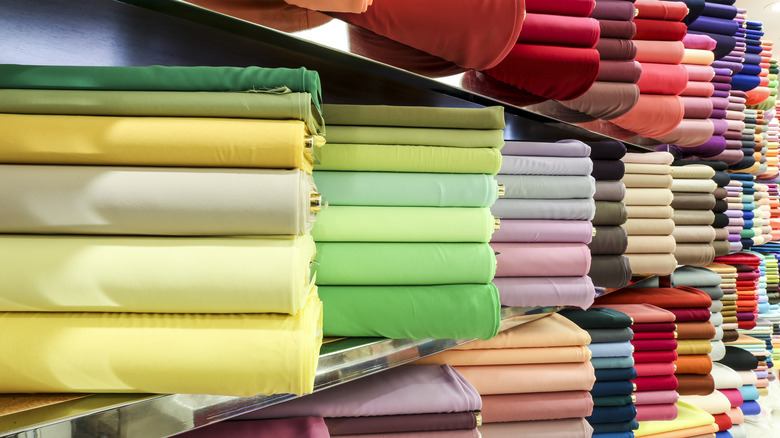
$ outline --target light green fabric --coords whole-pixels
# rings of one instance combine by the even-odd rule
[[[313,176],[319,190],[330,205],[395,206],[467,207],[488,207],[494,203],[497,198],[498,185],[491,174],[410,173],[315,171]]]
[[[500,174],[495,177],[499,184],[503,184],[506,189],[505,198],[526,199],[573,199],[592,198],[595,193],[595,179],[590,176],[556,176],[534,175],[508,175]]]
[[[469,148],[430,146],[337,144],[329,142],[322,150],[319,164],[314,165],[316,170],[365,171],[398,172],[462,173],[472,173],[497,174],[501,167],[502,157],[500,151],[494,148]]]
[[[451,147],[502,148],[504,143],[502,130],[492,130],[443,129],[435,128],[379,127],[365,126],[330,126],[326,135],[326,142],[344,144],[365,144],[442,146]]]
[[[105,115],[112,116],[166,116],[189,117],[246,118],[281,120],[291,119],[304,121],[310,133],[321,134],[324,128],[321,115],[313,106],[312,97],[310,93],[287,93],[283,94],[232,92],[134,91],[78,90],[0,89],[0,112],[27,114]]]
[[[318,291],[324,307],[323,331],[325,336],[382,337],[400,339],[419,339],[430,338],[447,339],[470,338],[489,339],[497,334],[500,322],[500,305],[498,291],[493,283],[425,286],[321,286]]]
[[[482,108],[456,108],[409,106],[364,105],[347,105],[325,104],[322,112],[330,125],[365,126],[394,126],[440,128],[475,129],[505,129],[504,112],[503,107],[497,106]]]
[[[313,96],[315,107],[321,108],[321,87],[318,73],[301,67],[297,69],[251,67],[173,66],[133,66],[127,67],[105,66],[55,66],[0,64],[0,88],[41,89],[117,90],[140,91],[259,91],[284,92],[284,87],[294,92],[308,92]]]
[[[488,283],[493,279],[496,267],[495,253],[487,243],[439,243],[319,242],[317,246],[316,265],[316,284],[321,285],[423,285],[477,283]]]
[[[339,242],[488,242],[494,230],[494,220],[488,208],[449,208],[427,207],[382,207],[332,206],[321,212],[311,232],[316,242],[334,241]]]

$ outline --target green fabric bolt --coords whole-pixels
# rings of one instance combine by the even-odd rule
[[[0,88],[41,89],[117,90],[138,91],[281,91],[284,87],[294,92],[308,92],[313,96],[315,106],[321,111],[322,94],[319,73],[302,68],[295,69],[251,67],[175,66],[132,66],[126,67],[104,66],[51,66],[4,64],[0,66]]]
[[[338,144],[329,141],[327,145],[322,151],[319,164],[315,164],[315,170],[364,171],[397,172],[465,173],[479,173],[496,175],[501,167],[502,157],[500,151],[494,148],[470,148],[431,146]]]
[[[316,265],[316,284],[321,285],[421,285],[487,283],[494,278],[496,267],[496,258],[494,252],[487,243],[385,243],[371,242],[361,243],[339,242],[318,242],[317,246]]]
[[[320,212],[311,233],[316,242],[488,242],[494,230],[494,219],[488,208],[449,208],[427,207],[380,207],[332,206]]]
[[[504,107],[496,106],[481,108],[457,108],[409,106],[364,105],[348,105],[324,104],[323,112],[330,125],[365,126],[391,126],[468,129],[505,129]]]
[[[321,134],[324,128],[322,117],[313,105],[312,94],[301,92],[279,94],[263,93],[188,91],[140,91],[0,89],[0,112],[26,114],[102,115],[115,116],[153,116],[247,118],[278,120],[300,120],[305,122],[310,134]]]
[[[315,171],[313,176],[319,191],[330,205],[436,207],[488,207],[494,203],[497,198],[498,185],[492,175],[484,174],[411,173],[377,172],[349,172]]]
[[[347,126],[329,126],[325,139],[330,143],[346,144],[393,145],[414,145],[475,148],[502,148],[504,143],[502,130],[478,130],[405,127]]]
[[[497,334],[500,323],[500,303],[498,290],[492,283],[484,284],[470,284],[423,286],[319,286],[319,295],[324,307],[323,336],[381,337],[400,339],[455,339],[470,338],[489,339]]]

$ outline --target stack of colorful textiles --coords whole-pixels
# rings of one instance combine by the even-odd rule
[[[631,342],[634,348],[633,356],[637,378],[633,380],[635,400],[638,421],[674,419],[677,414],[675,404],[679,397],[677,392],[678,382],[674,374],[675,368],[677,342],[675,338],[675,314],[650,304],[597,304],[593,307],[607,307],[624,313],[633,319],[632,330],[635,336]]]
[[[780,121],[775,115],[774,105],[769,109],[765,109],[765,116],[769,116],[769,120],[765,126],[765,138],[766,142],[765,146],[766,150],[764,154],[766,161],[767,168],[765,172],[757,176],[757,180],[764,182],[768,181],[771,188],[774,184],[775,188],[777,183],[771,182],[779,177],[780,172],[778,156],[778,149],[780,145],[779,130],[780,132]],[[777,92],[777,88],[778,82],[776,78],[777,74],[771,74],[772,79],[770,85],[773,92]],[[756,108],[763,109],[763,105],[757,105]],[[775,97],[767,99],[768,102]],[[777,70],[775,66],[772,70]]]
[[[625,288],[597,298],[597,303],[606,305],[615,304],[634,304],[645,303],[657,306],[674,314],[677,334],[676,339],[666,340],[665,343],[676,344],[677,356],[675,374],[678,381],[677,392],[682,395],[708,395],[714,390],[712,378],[710,374],[712,361],[708,354],[712,351],[711,339],[715,337],[715,329],[710,320],[711,314],[709,310],[712,301],[708,294],[689,286],[679,286],[672,288]],[[645,342],[635,337],[634,344],[637,350],[645,349]],[[652,344],[662,344],[656,341]]]
[[[587,347],[590,340],[589,334],[559,314],[553,314],[505,330],[489,341],[475,341],[414,362],[420,364],[450,364],[470,382],[482,396],[483,426],[479,429],[485,437],[494,430],[514,430],[518,436],[526,433],[528,427],[544,427],[551,431],[561,422],[579,422],[582,429],[590,434],[590,428],[584,418],[592,413],[593,402],[589,392],[595,380],[593,367],[589,361],[591,354]]]
[[[264,433],[263,428],[269,419],[287,419],[291,421],[296,418],[308,417],[324,423],[329,434],[324,436],[349,436],[382,437],[390,434],[399,438],[410,437],[429,437],[478,438],[477,427],[480,422],[482,403],[478,391],[454,369],[446,365],[406,365],[368,376],[300,398],[255,411],[238,417],[233,421],[219,423],[190,433],[192,437],[217,437],[233,431],[244,431],[256,434]],[[274,435],[281,438],[295,438],[308,435],[286,434]]]
[[[642,71],[640,64],[633,60],[633,51],[626,52],[624,56],[617,56],[615,48],[623,45],[630,49],[633,45],[631,39],[635,36],[636,28],[633,22],[635,9],[632,0],[617,1],[607,0],[596,0],[595,6],[590,14],[590,18],[597,19],[600,27],[600,37],[595,47],[600,57],[598,76],[593,84],[583,95],[573,99],[564,101],[549,100],[529,108],[557,119],[575,123],[589,122],[598,119],[608,120],[623,115],[632,109],[639,97],[639,89],[637,85]]]
[[[595,210],[593,196],[596,189],[595,181],[591,174],[594,165],[589,156],[591,148],[578,140],[563,140],[556,143],[526,142],[507,142],[502,151],[504,155],[502,167],[496,178],[507,193],[492,206],[492,214],[501,219],[501,228],[493,235],[490,245],[497,254],[496,284],[500,294],[502,304],[508,306],[548,306],[571,305],[587,308],[595,297],[595,287],[588,276],[591,266],[591,256],[588,246],[593,234],[592,220]]]
[[[712,193],[717,187],[717,183],[711,179],[715,176],[715,171],[712,167],[701,165],[671,166],[671,174],[674,180],[671,187],[674,197],[671,205],[674,210],[673,217],[675,224],[673,235],[677,245],[673,253],[679,264],[694,266],[705,266],[711,264],[715,257],[715,251],[712,243],[716,236],[713,226],[716,214],[711,211],[715,206],[715,198]],[[722,228],[726,223],[717,223]],[[722,214],[722,220],[727,220],[726,216]]]
[[[700,16],[688,23],[688,33],[706,35],[714,39],[718,43],[713,51],[716,60],[720,60],[725,56],[729,55],[736,46],[735,34],[739,25],[734,19],[738,12],[736,7],[732,6],[733,2],[732,0],[706,1]],[[727,65],[727,61],[715,61],[721,64],[712,64],[717,68]]]
[[[752,91],[761,85],[761,54],[763,50],[761,46],[762,26],[760,22],[745,21],[743,26],[736,31],[736,38],[737,42],[744,42],[745,46],[741,61],[743,65],[741,71],[733,76],[732,86],[736,89],[748,92]],[[766,99],[769,95],[769,91],[765,83],[759,93],[751,92],[748,104],[755,104]],[[745,18],[744,10],[740,10],[736,18]]]
[[[626,187],[622,179],[625,174],[625,164],[620,160],[626,153],[625,147],[620,141],[609,141],[589,142],[591,149],[590,157],[593,162],[593,170],[591,174],[596,179],[596,192],[594,196],[596,208],[592,222],[594,226],[594,234],[589,246],[592,258],[589,274],[595,285],[603,287],[618,288],[627,285],[631,277],[631,270],[627,258],[623,256],[628,244],[626,231],[621,226],[627,219],[626,207],[623,203]]]
[[[117,392],[196,393],[238,395],[311,392],[321,343],[322,308],[308,269],[316,248],[308,232],[316,215],[316,191],[310,175],[314,151],[322,146],[319,78],[315,71],[280,69],[217,67],[68,67],[2,65],[0,125],[4,132],[0,155],[3,164],[1,204],[2,275],[8,287],[0,300],[0,328],[15,335],[3,338],[3,392]],[[258,92],[282,87],[293,91],[282,95]]]
[[[733,422],[731,418],[728,414],[731,410],[731,403],[728,397],[722,392],[717,389],[707,395],[689,395],[680,397],[680,401],[703,410],[714,417],[715,423],[718,427],[717,432],[727,432],[733,426]],[[714,387],[719,388],[717,380]]]
[[[715,261],[719,263],[724,263],[735,267],[738,272],[735,287],[736,298],[734,302],[736,313],[733,318],[724,314],[724,323],[729,322],[736,322],[739,329],[750,329],[756,326],[755,319],[757,313],[758,299],[758,288],[760,273],[761,257],[750,253],[743,252],[731,254],[726,256],[716,258]],[[723,296],[724,308],[732,302],[726,300],[727,296]]]
[[[621,159],[625,164],[625,175],[622,180],[626,187],[626,194],[623,202],[626,206],[628,218],[622,226],[626,230],[628,237],[627,257],[634,274],[653,274],[668,275],[675,269],[677,262],[673,254],[676,244],[673,234],[675,224],[671,205],[673,198],[671,187],[673,183],[670,164],[673,160],[672,155],[666,152],[653,152],[649,153],[628,153]]]
[[[630,342],[633,338],[633,333],[630,328],[632,321],[626,314],[609,308],[593,308],[588,310],[572,309],[564,309],[558,313],[573,321],[581,328],[587,331],[591,338],[590,350],[592,355],[591,362],[595,370],[596,381],[591,391],[594,406],[592,414],[587,418],[594,430],[594,437],[608,437],[616,433],[627,437],[638,425],[635,419],[636,413],[632,395],[633,387],[631,380],[637,377],[632,354],[632,347]]]
[[[720,317],[722,333],[722,339],[723,343],[735,340],[738,336],[736,318],[736,301],[737,297],[736,280],[738,276],[737,267],[721,263],[713,263],[706,268],[717,273],[721,278],[720,288],[722,292],[720,300]],[[711,355],[715,361],[721,359]]]
[[[754,383],[757,381],[754,371],[759,366],[759,362],[756,356],[748,351],[736,346],[726,346],[726,356],[719,362],[726,366],[736,373],[739,378],[737,382],[741,385],[738,389],[742,402],[739,408],[741,413],[731,414],[734,425],[742,425],[748,416],[761,414],[761,408],[757,401],[759,397],[759,393]],[[732,433],[735,436],[747,436],[742,430],[741,426],[737,428],[739,435]]]
[[[756,195],[759,190],[754,181],[755,175],[744,173],[731,173],[732,182],[741,188],[739,199],[742,205],[742,210],[744,223],[740,232],[741,242],[743,249],[749,249],[753,246],[762,244],[769,240],[762,236],[764,232],[761,216],[761,211],[757,208]],[[736,198],[726,199],[730,202],[734,202],[738,203]]]
[[[500,168],[504,121],[502,107],[476,109],[351,105],[326,105],[324,111],[328,124],[328,145],[315,167],[314,178],[329,205],[311,231],[317,245],[317,283],[325,307],[324,336],[376,336],[392,338],[490,338],[497,333],[500,320],[499,292],[491,282],[496,268],[495,255],[488,243],[496,225],[489,208],[497,197],[497,186],[492,176]]]

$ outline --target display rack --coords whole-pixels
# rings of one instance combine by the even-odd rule
[[[240,398],[225,396],[180,394],[158,395],[130,394],[97,394],[70,401],[51,405],[0,417],[0,437],[31,438],[79,438],[86,437],[119,438],[132,437],[157,438],[167,437],[295,398],[289,394]],[[323,344],[315,379],[315,391],[319,391],[425,357],[471,341],[467,339],[396,340],[369,338],[347,338]],[[555,307],[508,307],[502,309],[502,321],[516,325],[529,322],[560,309]]]

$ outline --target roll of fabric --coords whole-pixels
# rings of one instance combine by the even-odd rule
[[[491,239],[492,242],[521,242],[532,243],[536,242],[589,243],[594,236],[592,223],[584,220],[580,221],[566,220],[525,220],[503,219],[499,230],[495,231]]]
[[[3,363],[3,374],[12,378],[4,383],[2,391],[8,393],[30,392],[35,393],[76,392],[184,393],[247,396],[258,394],[291,393],[299,395],[312,392],[321,341],[322,304],[313,296],[295,316],[267,313],[218,315],[214,314],[88,313],[54,312],[50,313],[8,312],[0,315],[0,325],[3,331],[15,335],[3,337],[3,348],[9,359]],[[180,361],[185,356],[192,360]],[[299,348],[286,348],[294,344]],[[269,356],[268,351],[278,352]]]
[[[303,121],[180,117],[134,117],[0,114],[0,126],[9,134],[3,137],[1,160],[5,163],[38,164],[59,164],[220,167],[299,168],[311,174],[314,151],[303,146],[308,135]],[[314,136],[315,147],[319,148],[323,143],[322,137]]]
[[[488,242],[494,230],[495,221],[489,209],[483,208],[394,207],[333,206],[321,212],[311,233],[315,240],[319,242]]]
[[[628,188],[670,188],[674,178],[669,174],[641,174],[632,172],[624,175],[621,180],[626,186]]]
[[[55,311],[209,313],[261,313],[274,312],[295,314],[307,301],[313,289],[308,268],[316,250],[311,236],[247,237],[243,238],[223,237],[172,238],[132,237],[2,235],[3,278],[13,290],[1,297],[0,309],[7,311]]]
[[[600,226],[595,229],[596,231],[590,244],[588,245],[592,255],[597,255],[602,254],[606,255],[611,254],[624,254],[628,245],[628,239],[625,230],[618,226]]]
[[[591,258],[591,268],[588,275],[596,286],[615,288],[623,287],[630,282],[632,274],[628,258],[621,255],[593,255]]]
[[[517,421],[552,420],[562,418],[581,418],[591,414],[593,407],[593,400],[589,393],[584,391],[570,391],[566,392],[551,392],[545,393],[486,395],[482,397],[483,403],[482,409],[483,423],[497,423]]]
[[[486,243],[416,243],[350,242],[318,242],[315,256],[317,285],[422,285],[486,283],[492,281],[496,268],[496,261],[493,249]]]
[[[330,143],[322,152],[319,163],[313,167],[318,170],[359,171],[394,172],[451,173],[472,173],[497,174],[502,165],[501,152],[495,148],[473,148],[430,146],[334,144]]]
[[[637,52],[635,60],[641,63],[643,67],[643,73],[645,63],[674,64],[680,64],[683,59],[685,51],[683,43],[679,41],[635,40],[633,42],[637,48]]]
[[[492,279],[499,291],[501,304],[505,306],[556,306],[567,305],[587,308],[592,304],[595,293],[594,284],[589,275],[593,270],[593,263],[588,275],[579,277],[503,277]],[[609,272],[616,272],[612,268]]]
[[[527,12],[517,41],[521,43],[568,47],[582,47],[589,48],[594,47],[599,38],[600,32],[599,22],[595,19],[582,17],[571,17],[562,15],[540,14],[532,12]]]
[[[534,364],[583,362],[589,360],[591,355],[587,347],[581,346],[572,346],[568,347],[536,347],[505,349],[461,350],[448,350],[419,360],[414,364],[447,364],[453,366],[491,365]]]
[[[377,145],[418,145],[452,147],[481,148],[503,148],[503,132],[499,129],[459,129],[416,127],[376,126],[346,126],[329,124],[326,137],[329,143],[342,144]]]
[[[591,174],[595,179],[600,181],[609,180],[609,181],[620,180],[625,174],[625,166],[620,160],[604,160],[592,159],[593,163],[593,170]]]
[[[636,33],[636,27],[632,21],[598,19],[601,33],[599,37],[612,38],[618,38],[629,39],[633,38]],[[596,18],[595,16],[590,18]]]
[[[681,41],[687,32],[687,28],[684,23],[672,21],[665,21],[653,19],[634,18],[633,22],[636,26],[636,33],[634,37],[637,39],[646,40],[677,41]]]
[[[535,175],[506,175],[498,174],[495,178],[498,183],[504,185],[506,193],[503,198],[510,199],[575,199],[592,198],[595,193],[595,180],[590,176],[557,176]]]
[[[628,61],[618,60],[602,60],[600,63],[600,68],[597,80],[607,82],[616,82],[637,83],[642,75],[642,68],[640,64],[632,60]]]
[[[553,243],[502,243],[494,242],[490,245],[496,253],[496,277],[579,276],[586,276],[590,268],[590,252],[585,244]]]
[[[477,412],[457,412],[451,413],[415,414],[382,416],[356,417],[326,418],[325,422],[331,436],[378,435],[392,433],[400,434],[409,433],[448,431],[456,433],[463,430],[474,430],[477,426]]]
[[[431,338],[446,339],[473,338],[488,339],[496,335],[500,321],[500,302],[497,288],[491,283],[425,286],[323,286],[319,288],[320,297],[328,311],[324,314],[323,330],[325,336],[384,337],[395,339],[420,339]],[[385,309],[380,317],[373,310],[379,307]],[[465,323],[459,315],[471,315]],[[424,319],[416,315],[425,315]]]
[[[322,417],[296,417],[292,418],[245,421],[233,421],[220,422],[186,432],[182,435],[187,438],[213,438],[223,436],[230,436],[238,438],[247,437],[255,437],[268,438],[282,436],[304,436],[312,438],[330,438],[329,429]]]
[[[518,39],[524,19],[524,2],[514,1],[504,4],[494,4],[476,5],[466,2],[457,7],[450,3],[430,3],[425,6],[426,14],[414,0],[406,2],[376,3],[362,14],[346,13],[335,13],[329,14],[347,22],[443,59],[453,62],[461,67],[479,70],[484,70],[494,67],[506,57]],[[480,28],[475,21],[470,21],[477,17],[482,22],[494,23],[494,32],[477,38],[461,37],[456,43],[451,36],[465,31],[464,26],[472,26],[473,32],[478,32]]]
[[[639,219],[629,218],[622,226],[626,231],[630,235],[671,235],[675,226],[675,222],[671,219]]]
[[[481,395],[529,393],[566,391],[589,391],[595,382],[592,365],[588,362],[581,363],[508,365],[496,366],[476,366],[454,367],[457,371],[473,385]]]
[[[626,188],[624,184],[618,180],[613,181],[596,181],[596,190],[593,196],[595,201],[611,201],[618,202],[624,200]]]
[[[519,436],[536,436],[540,437],[549,436],[553,436],[556,434],[573,438],[586,438],[592,436],[594,429],[586,422],[584,418],[571,419],[511,422],[499,423],[490,423],[484,424],[478,428],[480,433],[483,438],[507,438]]]
[[[652,206],[661,206],[670,205],[673,199],[673,195],[671,189],[641,188],[628,188],[623,203],[629,206],[635,205]]]
[[[509,199],[503,198],[498,200],[492,205],[490,210],[492,214],[499,218],[520,219],[540,219],[563,220],[589,220],[593,219],[596,212],[596,205],[592,199]],[[313,228],[316,230],[317,226]]]
[[[616,125],[623,129],[648,137],[660,136],[670,132],[679,125],[683,118],[684,112],[684,107],[679,96],[655,95],[641,95],[633,109],[624,115],[611,120]],[[628,166],[625,171],[629,173]]]
[[[489,207],[497,198],[497,184],[490,175],[481,174],[413,173],[372,172],[343,172],[317,171],[313,176],[319,190],[326,194],[326,200],[331,205],[374,206],[443,207]]]
[[[663,3],[647,0],[639,0],[638,2],[634,2],[637,10],[636,18],[643,18],[668,21],[681,21],[688,14],[687,6],[683,3]]]
[[[311,196],[317,192],[312,177],[299,170],[253,169],[233,169],[229,170],[138,167],[27,165],[1,165],[0,170],[0,183],[4,188],[0,196],[4,208],[0,218],[0,231],[5,233],[135,234],[150,235],[296,235],[309,232],[317,215],[310,208]]]
[[[503,107],[497,106],[481,108],[462,108],[440,107],[382,105],[354,105],[324,104],[323,113],[330,125],[363,126],[384,126],[430,128],[473,129],[501,129],[505,128]]]
[[[311,395],[250,412],[239,417],[239,420],[307,416],[321,416],[330,418],[363,417],[441,413],[471,412],[482,409],[482,402],[474,387],[453,368],[447,365],[421,365],[397,367],[340,385],[325,391],[319,391]],[[393,397],[384,397],[391,392]]]
[[[526,11],[530,12],[546,14],[570,16],[585,17],[589,16],[594,10],[594,0],[573,0],[551,4],[543,0],[529,0],[525,2]]]
[[[592,221],[593,224],[597,226],[615,226],[624,224],[628,218],[627,207],[621,202],[596,201],[595,204],[595,212]]]
[[[506,141],[504,147],[501,151],[504,156],[541,157],[590,157],[592,151],[590,145],[578,140],[568,139],[555,142],[512,141]],[[569,162],[572,163],[577,162],[581,165],[580,160]]]
[[[673,208],[669,206],[626,206],[628,217],[636,219],[670,219],[673,215]]]
[[[277,94],[270,93],[232,92],[133,91],[33,89],[0,89],[0,109],[3,113],[81,115],[200,117],[267,119],[278,120],[302,120],[310,134],[321,134],[324,127],[322,116],[317,110],[311,110],[314,104],[312,94],[300,92]]]
[[[501,167],[500,174],[507,175],[535,175],[558,176],[584,176],[591,175],[593,168],[593,163],[589,157],[563,157],[552,160],[545,157],[504,155]]]
[[[672,236],[653,236],[631,235],[627,237],[627,244],[626,253],[635,254],[652,254],[656,253],[667,254],[674,252],[677,246],[675,238]]]

